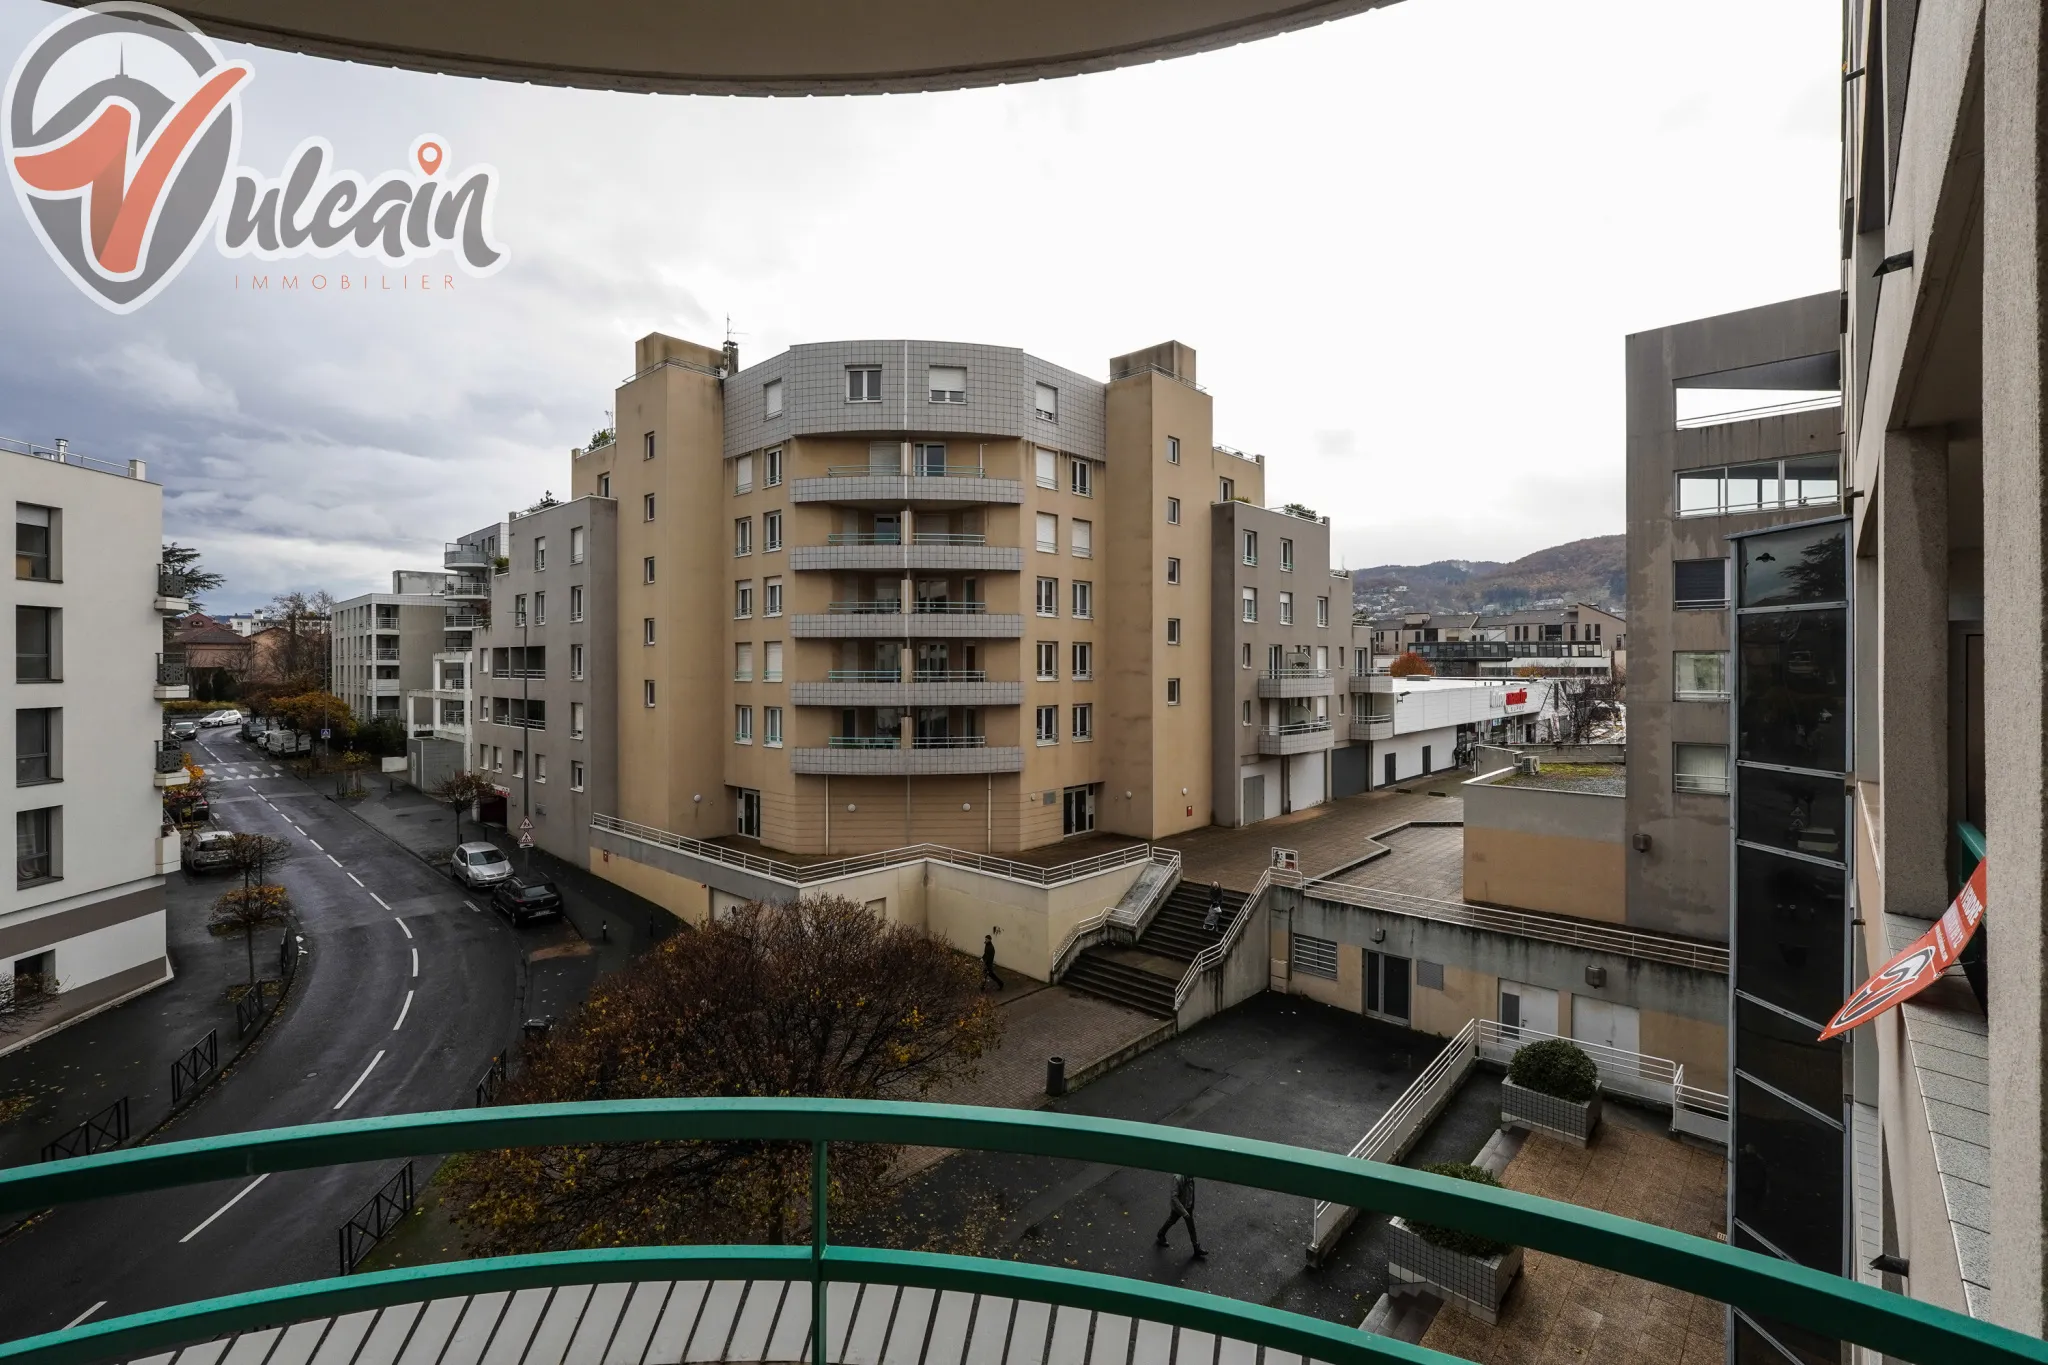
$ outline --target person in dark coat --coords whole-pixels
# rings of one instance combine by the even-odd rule
[[[1209,906],[1203,922],[1203,932],[1213,935],[1217,932],[1224,906],[1223,892],[1219,881],[1212,881],[1209,896]]]
[[[1170,1215],[1156,1236],[1155,1245],[1162,1247],[1167,1245],[1167,1234],[1177,1222],[1186,1222],[1195,1258],[1206,1258],[1206,1251],[1200,1244],[1195,1220],[1196,1186],[1191,1176],[1178,1175],[1169,1198]]]
[[[996,952],[992,934],[985,935],[982,957],[983,974],[981,982],[985,985],[992,982],[998,992],[1004,989],[1004,983],[996,972]]]

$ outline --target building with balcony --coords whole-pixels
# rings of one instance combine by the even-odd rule
[[[170,979],[162,873],[177,869],[176,842],[163,839],[161,789],[187,781],[179,749],[162,747],[161,701],[188,695],[183,659],[163,654],[163,618],[189,609],[179,585],[160,576],[162,493],[139,460],[116,464],[80,456],[60,442],[53,448],[0,442],[0,472],[14,521],[14,567],[5,622],[13,664],[0,688],[0,722],[16,759],[6,815],[16,848],[13,880],[0,887],[0,971],[8,974],[8,997],[56,993],[25,1012],[3,1038],[8,1046]]]
[[[1626,624],[1622,616],[1587,603],[1500,615],[1445,616],[1420,614],[1371,622],[1372,671],[1383,672],[1401,653],[1414,653],[1429,663],[1437,677],[1611,676],[1617,665],[1625,662]]]
[[[407,697],[432,690],[436,680],[435,655],[448,649],[453,621],[463,620],[463,633],[487,610],[488,601],[469,595],[469,575],[438,571],[395,570],[390,593],[365,594],[335,604],[330,632],[332,691],[346,701],[358,721],[386,718],[417,722],[408,707]]]
[[[1481,742],[1514,743],[1534,739],[1534,724],[1548,703],[1547,684],[1543,679],[1442,678],[1426,675],[1395,676],[1354,672],[1343,680],[1350,691],[1348,736],[1361,749],[1366,789],[1375,789],[1458,766],[1464,751]]]

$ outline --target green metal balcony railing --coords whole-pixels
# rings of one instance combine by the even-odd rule
[[[812,1285],[812,1360],[826,1361],[824,1294],[830,1282],[892,1284],[997,1295],[1122,1315],[1240,1339],[1336,1365],[1451,1365],[1454,1358],[1334,1322],[1151,1282],[1013,1261],[831,1246],[828,1237],[829,1143],[874,1142],[1006,1152],[1175,1173],[1377,1210],[1487,1235],[1670,1286],[1922,1364],[2048,1362],[2047,1342],[1855,1281],[1610,1214],[1377,1162],[1220,1134],[1061,1113],[909,1103],[770,1098],[653,1100],[517,1107],[394,1116],[206,1138],[0,1170],[0,1214],[269,1172],[509,1147],[705,1139],[805,1142],[813,1148],[812,1240],[805,1246],[643,1247],[514,1256],[397,1269],[225,1296],[0,1343],[5,1365],[88,1365],[255,1329],[428,1299],[530,1288],[672,1278],[778,1278]]]

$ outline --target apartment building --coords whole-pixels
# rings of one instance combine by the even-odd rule
[[[347,702],[359,722],[381,718],[406,719],[406,694],[434,688],[437,655],[446,652],[450,630],[470,630],[489,598],[488,573],[473,569],[458,572],[393,570],[391,592],[360,595],[335,604],[330,633],[332,691]]]
[[[617,616],[617,500],[589,495],[511,515],[502,527],[465,540],[493,552],[489,619],[475,634],[476,647],[466,675],[471,713],[470,767],[496,782],[505,810],[488,813],[515,829],[530,820],[536,847],[574,862],[586,863],[591,817],[616,812],[619,653],[623,634]],[[642,650],[657,647],[666,622],[648,616],[634,623]],[[447,682],[464,665],[449,657]]]
[[[488,591],[481,600],[472,594],[477,581],[493,582],[492,575],[510,564],[501,555],[506,523],[494,522],[443,546],[444,586],[451,584],[458,595],[444,609],[439,643],[430,656],[426,685],[408,688],[403,695],[403,717],[408,739],[408,780],[421,790],[431,790],[449,777],[471,767],[475,700],[472,684],[477,662],[474,649],[480,633],[488,628],[492,607]]]
[[[59,443],[52,449],[11,441],[0,444],[0,471],[14,520],[14,567],[6,622],[13,660],[0,710],[17,761],[7,816],[14,833],[15,877],[0,893],[0,968],[12,978],[6,997],[24,1000],[54,982],[56,997],[0,1022],[0,1050],[169,979],[163,875],[178,868],[178,841],[162,833],[161,791],[188,781],[178,750],[162,748],[161,700],[186,696],[182,662],[163,657],[162,618],[190,609],[178,584],[161,575],[162,489],[147,480],[144,462],[111,463],[80,456]]]
[[[1424,614],[1372,621],[1372,669],[1383,673],[1400,654],[1412,652],[1429,664],[1435,675],[1445,677],[1581,676],[1606,679],[1625,656],[1626,628],[1624,617],[1589,604],[1577,604],[1505,614],[1446,617]]]

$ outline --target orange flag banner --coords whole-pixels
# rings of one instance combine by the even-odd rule
[[[1963,888],[1935,925],[1890,961],[1853,994],[1818,1037],[1823,1041],[1870,1019],[1922,991],[1954,963],[1981,923],[1985,912],[1988,860],[1981,860]]]

